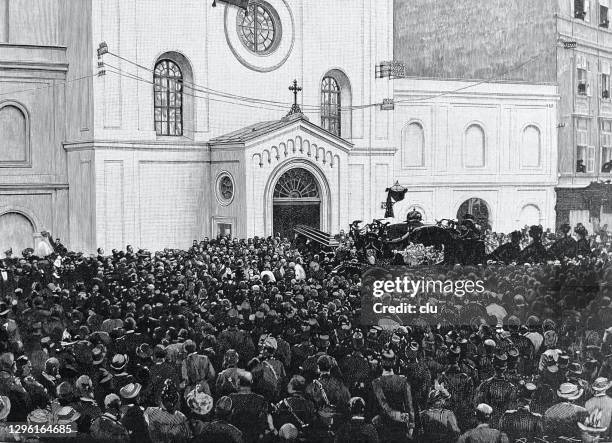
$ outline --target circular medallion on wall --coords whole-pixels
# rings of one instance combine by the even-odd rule
[[[226,6],[225,13],[225,33],[228,44],[233,53],[240,62],[250,69],[261,72],[273,71],[282,65],[288,58],[294,45],[295,29],[293,16],[285,0],[256,0],[249,3],[248,11],[236,7]]]
[[[232,202],[235,193],[234,188],[234,182],[232,176],[228,172],[224,171],[217,176],[216,185],[216,197],[219,203],[224,206],[228,205]]]

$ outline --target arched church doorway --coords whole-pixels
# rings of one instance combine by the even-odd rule
[[[297,167],[287,171],[279,178],[274,188],[273,197],[273,232],[275,236],[278,232],[284,238],[293,238],[293,228],[300,223],[320,230],[321,206],[321,193],[316,178],[306,169]]]
[[[490,216],[488,207],[487,203],[483,200],[479,198],[470,198],[462,203],[458,210],[457,215],[457,220],[461,222],[466,214],[471,214],[479,225],[484,228],[490,228]]]

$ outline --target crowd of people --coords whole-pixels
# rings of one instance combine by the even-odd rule
[[[46,435],[17,432],[13,424],[29,424],[31,429],[71,430],[68,441],[175,442],[320,442],[439,442],[586,441],[606,441],[611,437],[612,389],[612,265],[607,250],[596,249],[575,259],[541,263],[464,265],[410,269],[412,278],[483,280],[485,291],[474,295],[422,294],[434,298],[441,310],[396,328],[361,324],[362,282],[355,250],[346,237],[337,250],[321,250],[312,245],[298,248],[288,240],[274,237],[243,240],[226,238],[197,240],[188,250],[116,250],[91,256],[68,250],[50,237],[50,254],[37,257],[30,248],[17,257],[9,252],[0,265],[0,441],[45,441]]]

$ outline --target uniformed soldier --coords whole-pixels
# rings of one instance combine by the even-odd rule
[[[353,351],[341,360],[339,365],[345,379],[346,384],[353,395],[365,398],[366,392],[366,387],[371,379],[370,364],[368,360],[363,354],[363,349],[365,344],[363,335],[361,331],[354,331],[352,338],[352,343]]]
[[[435,383],[435,387],[430,392],[428,396],[428,407],[420,413],[419,440],[424,443],[443,443],[453,441],[459,436],[460,432],[455,414],[450,410],[445,408],[446,401],[450,398],[450,395],[443,385]]]
[[[287,387],[288,396],[276,404],[274,418],[275,429],[280,429],[284,424],[289,423],[293,424],[302,434],[308,432],[309,428],[314,424],[316,411],[313,402],[305,396],[306,380],[301,375],[294,375],[290,381]]]
[[[427,401],[432,385],[432,377],[428,367],[422,360],[419,355],[419,346],[416,341],[412,341],[406,349],[405,354],[405,358],[401,364],[402,374],[405,374],[413,390],[413,400],[415,409],[423,410],[427,405]]]
[[[231,309],[228,313],[228,327],[219,334],[218,341],[220,348],[220,352],[223,353],[230,349],[235,349],[238,353],[241,359],[241,364],[246,364],[249,360],[255,356],[255,347],[249,334],[243,330],[238,328],[238,313],[236,309]]]
[[[455,414],[459,422],[459,426],[464,430],[470,418],[470,410],[464,406],[472,403],[474,392],[474,381],[469,375],[462,371],[459,365],[460,357],[460,348],[456,345],[452,345],[449,350],[449,357],[450,367],[439,376],[439,382],[444,385],[450,394],[450,398],[448,402],[448,406]]]
[[[311,341],[311,327],[308,322],[304,322],[301,327],[299,343],[293,345],[291,351],[292,355],[291,364],[291,369],[293,373],[298,373],[305,360],[316,352],[316,348]]]
[[[499,353],[495,355],[494,363],[495,375],[481,383],[476,392],[475,403],[485,403],[489,405],[494,409],[491,417],[492,423],[498,423],[502,413],[511,408],[515,405],[516,397],[516,391],[517,387],[510,382],[506,377],[507,363],[507,354],[503,353]]]
[[[523,385],[518,396],[518,408],[505,411],[500,420],[499,429],[507,434],[511,442],[521,438],[526,438],[528,442],[536,438],[541,438],[543,435],[543,419],[541,414],[531,412],[530,407],[531,401],[536,388],[535,384],[528,382]]]
[[[406,438],[411,439],[415,428],[415,415],[413,405],[411,388],[405,376],[395,374],[393,369],[396,364],[396,356],[392,350],[385,350],[382,354],[382,375],[371,382],[375,401],[374,410],[380,414],[373,420],[379,427],[379,434],[383,442],[405,442]]]

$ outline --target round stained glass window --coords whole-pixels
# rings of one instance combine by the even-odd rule
[[[270,5],[264,2],[254,2],[249,5],[247,13],[241,9],[237,16],[237,29],[240,39],[245,47],[253,53],[260,55],[265,55],[271,53],[277,48],[280,41],[281,33],[281,24],[277,13]]]
[[[220,175],[217,181],[217,195],[219,202],[225,205],[230,204],[234,196],[234,184],[232,178],[226,173]]]

